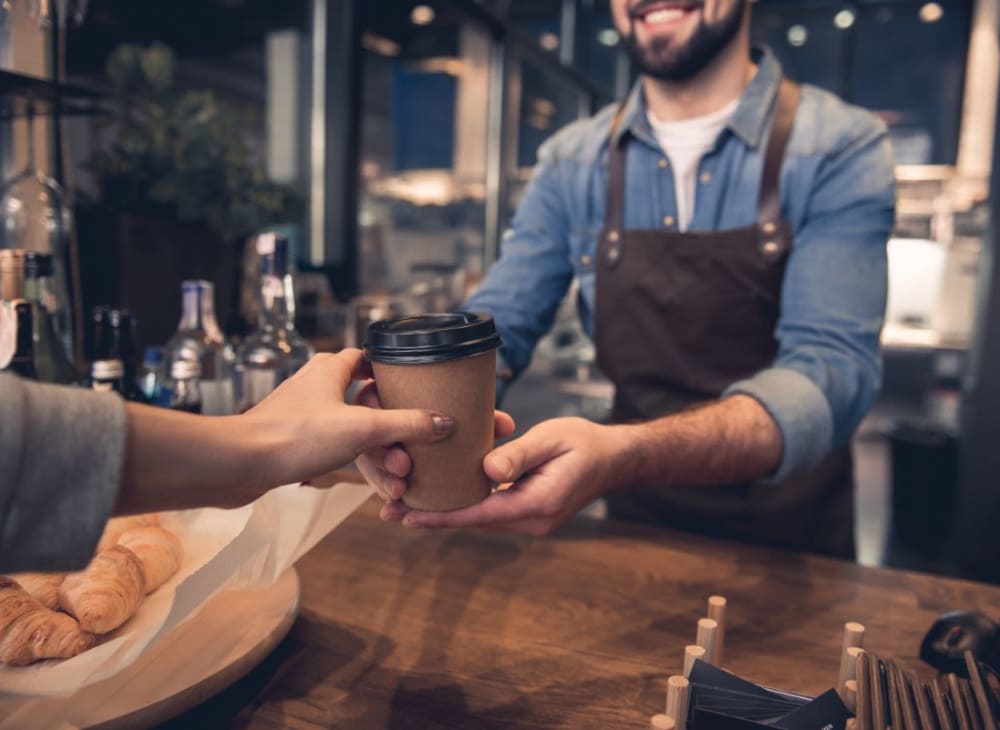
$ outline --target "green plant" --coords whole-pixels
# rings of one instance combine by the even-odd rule
[[[269,181],[244,132],[254,120],[254,109],[239,109],[219,99],[212,91],[200,89],[180,90],[174,87],[175,58],[171,49],[161,43],[145,47],[127,44],[117,47],[108,58],[105,71],[112,87],[115,107],[110,124],[114,127],[113,141],[108,148],[94,152],[85,166],[99,181],[103,203],[118,211],[147,215],[165,212],[182,221],[204,221],[228,241],[252,233],[270,224],[299,219],[303,212],[302,194],[292,186]]]

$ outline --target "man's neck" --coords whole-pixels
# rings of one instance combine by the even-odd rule
[[[648,109],[658,121],[677,121],[707,115],[722,108],[740,96],[756,72],[756,65],[750,61],[748,34],[740,33],[737,38],[714,59],[695,77],[682,81],[666,81],[647,76],[642,79],[643,89]]]

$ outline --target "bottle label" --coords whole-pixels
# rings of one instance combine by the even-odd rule
[[[235,411],[234,400],[233,383],[231,379],[213,379],[211,380],[201,380],[200,387],[202,398],[202,412],[206,415],[232,415]]]
[[[239,413],[244,412],[263,400],[289,375],[283,371],[263,368],[246,367],[239,369],[237,373],[239,389]]]

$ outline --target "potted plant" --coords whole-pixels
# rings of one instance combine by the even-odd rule
[[[103,298],[131,308],[139,315],[142,341],[161,342],[174,330],[179,310],[178,285],[183,278],[207,278],[216,282],[219,311],[223,317],[233,303],[241,242],[250,234],[272,224],[301,220],[304,200],[297,188],[267,180],[261,159],[245,132],[253,123],[257,110],[237,108],[206,89],[179,89],[174,82],[175,56],[169,47],[158,43],[145,47],[129,44],[116,47],[105,64],[114,108],[108,121],[111,143],[93,153],[84,166],[98,181],[100,209],[109,217],[117,264],[116,292]],[[84,272],[106,267],[106,255],[87,260],[86,250],[100,251],[101,240],[87,242],[81,232]]]

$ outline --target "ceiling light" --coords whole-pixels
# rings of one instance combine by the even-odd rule
[[[540,35],[538,41],[540,46],[545,50],[550,51],[554,51],[558,49],[560,44],[559,37],[554,33],[548,32]]]
[[[619,41],[619,34],[614,29],[608,28],[600,30],[597,34],[597,39],[600,44],[609,47],[615,46]]]
[[[854,24],[855,18],[855,13],[849,9],[845,9],[838,12],[834,17],[834,25],[841,30],[845,30],[849,28]]]
[[[943,17],[944,11],[941,5],[936,2],[927,2],[920,8],[919,15],[922,22],[929,23],[933,23],[938,21]]]
[[[433,8],[427,5],[417,5],[412,9],[410,16],[411,22],[416,25],[427,25],[433,22],[436,16],[436,14]]]
[[[789,27],[787,34],[787,39],[789,44],[795,47],[801,47],[806,43],[808,36],[808,32],[805,26],[799,24]]]

